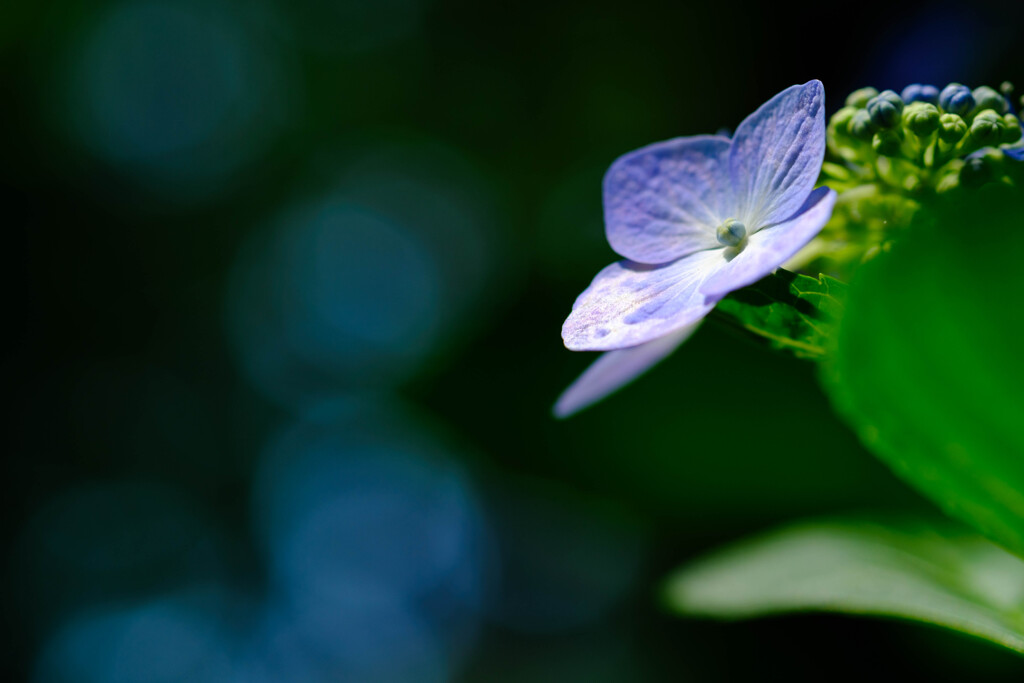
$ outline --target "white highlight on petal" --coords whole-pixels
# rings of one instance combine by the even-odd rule
[[[637,346],[604,353],[579,376],[560,396],[552,410],[557,418],[566,418],[590,406],[611,394],[637,378],[669,355],[692,335],[701,324],[702,319],[667,335]]]
[[[623,261],[612,264],[601,271],[588,288],[578,298],[562,329],[562,336],[567,348],[580,351],[585,350],[608,351],[636,346],[663,336],[704,317],[713,307],[699,290],[702,284],[719,269],[727,264],[726,253],[730,250],[719,247],[688,256],[663,266],[652,266]]]

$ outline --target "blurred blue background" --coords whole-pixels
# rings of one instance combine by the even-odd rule
[[[775,356],[710,324],[663,366],[621,394],[565,423],[549,417],[554,398],[593,358],[562,349],[558,329],[574,298],[613,256],[602,235],[600,181],[617,155],[655,140],[731,128],[779,89],[817,77],[825,83],[830,113],[853,88],[955,80],[974,85],[1024,80],[1021,3],[918,3],[877,9],[837,4],[840,21],[815,8],[654,2],[527,2],[508,7],[455,0],[67,1],[6,6],[0,26],[2,189],[7,218],[7,456],[4,461],[3,661],[9,680],[52,682],[439,682],[760,680],[771,671],[797,682],[885,673],[906,680],[1021,680],[1024,665],[994,648],[917,626],[820,616],[725,624],[679,620],[661,610],[655,598],[659,580],[672,568],[714,546],[789,519],[867,509],[932,511],[865,451],[831,413],[807,364]],[[718,409],[743,395],[743,417]]]

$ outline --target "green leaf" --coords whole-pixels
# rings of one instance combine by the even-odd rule
[[[732,293],[722,300],[715,309],[716,317],[757,336],[773,348],[790,353],[800,358],[818,360],[825,356],[834,326],[843,313],[846,284],[823,274],[819,279],[781,270],[750,286]]]
[[[981,537],[952,530],[941,531],[919,522],[905,522],[895,527],[863,522],[826,522],[795,525],[721,550],[680,570],[666,582],[665,595],[669,606],[685,615],[729,619],[738,619],[792,612],[820,611],[895,617],[930,623],[986,639],[1024,654],[1024,562]]]
[[[850,287],[835,354],[822,377],[837,409],[856,430],[864,443],[902,477],[938,503],[947,512],[1024,557],[1024,365],[1022,359],[1024,284],[1024,198],[1019,192],[965,192],[959,201],[922,214],[931,220],[914,225],[909,238],[862,269]]]

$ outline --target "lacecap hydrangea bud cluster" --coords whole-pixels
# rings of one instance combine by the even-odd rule
[[[804,261],[795,267],[809,267],[844,278],[861,262],[883,249],[895,234],[908,225],[920,205],[946,194],[964,191],[989,183],[1024,184],[1024,154],[1021,121],[1012,106],[1013,86],[1006,82],[998,89],[982,86],[973,89],[955,82],[943,87],[914,83],[899,91],[862,88],[850,94],[843,107],[832,116],[827,126],[827,156],[819,182],[840,192],[832,219],[804,255]]]
[[[1009,180],[1003,172],[1001,148],[1018,143],[1022,137],[1021,121],[1013,111],[1008,95],[1013,87],[1005,83],[1001,91],[984,85],[973,89],[958,83],[952,83],[942,88],[923,84],[910,84],[899,93],[892,90],[878,91],[872,88],[858,89],[847,98],[846,105],[831,118],[828,129],[829,149],[848,169],[828,168],[838,176],[835,180],[864,179],[868,175],[908,192],[934,190],[942,193],[960,184],[973,185],[988,181]],[[991,154],[976,154],[990,147]]]

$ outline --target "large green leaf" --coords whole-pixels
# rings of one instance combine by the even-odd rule
[[[846,284],[822,274],[818,279],[780,269],[775,273],[750,286],[734,292],[718,303],[714,312],[716,318],[755,335],[772,348],[790,353],[801,358],[818,360],[824,357],[835,325],[842,315]]]
[[[965,521],[1020,555],[1024,555],[1024,360],[1024,200],[1019,192],[980,192],[921,215],[928,220],[915,226],[908,239],[863,268],[850,286],[834,359],[823,372],[824,383],[840,412],[857,431],[865,444],[906,480],[937,502],[946,512]]]
[[[821,611],[897,617],[939,625],[983,638],[1024,654],[1024,562],[979,536],[951,531],[940,532],[922,523],[905,522],[895,527],[863,522],[828,522],[796,525],[725,549],[682,569],[667,581],[665,595],[670,607],[686,615],[730,619],[738,619],[790,612]]]

